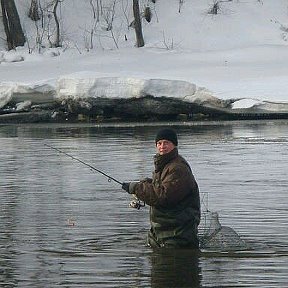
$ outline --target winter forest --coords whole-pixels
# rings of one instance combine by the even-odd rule
[[[2,16],[2,21],[6,39],[2,35],[1,39],[6,45],[9,50],[14,49],[18,46],[23,46],[26,42],[30,52],[36,51],[41,52],[41,48],[48,47],[63,47],[71,45],[79,46],[83,46],[88,50],[92,49],[97,45],[101,46],[102,39],[108,38],[113,45],[109,48],[119,48],[119,37],[125,38],[128,30],[134,29],[136,38],[137,47],[144,46],[141,22],[143,18],[148,24],[152,18],[151,6],[157,0],[147,0],[143,1],[135,0],[131,1],[127,0],[122,1],[116,0],[97,0],[81,1],[83,10],[86,10],[90,17],[90,23],[89,21],[79,28],[79,33],[82,33],[83,43],[68,43],[73,41],[68,37],[71,32],[65,24],[65,18],[68,17],[62,7],[64,3],[70,0],[60,0],[42,1],[38,0],[22,1],[6,0],[1,0]],[[30,35],[26,28],[22,25],[24,17],[30,19],[30,25],[34,25],[34,35]],[[16,2],[22,9],[22,15],[18,12]],[[74,13],[79,13],[75,7]],[[179,3],[179,10],[181,5],[181,0]],[[69,1],[73,6],[73,1]],[[97,37],[99,40],[96,45]]]

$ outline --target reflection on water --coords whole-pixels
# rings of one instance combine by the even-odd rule
[[[119,185],[66,156],[46,147],[42,143],[48,143],[90,164],[121,181],[135,180],[150,175],[153,168],[152,157],[155,151],[154,136],[160,126],[154,125],[91,126],[83,125],[38,125],[0,126],[0,204],[0,287],[219,287],[286,287],[288,273],[287,200],[287,160],[288,127],[286,121],[269,121],[265,122],[229,122],[182,125],[175,126],[179,133],[179,151],[190,163],[201,189],[202,208],[218,212],[222,225],[233,227],[251,247],[250,251],[231,252],[203,251],[198,255],[190,251],[153,251],[144,245],[149,225],[148,206],[138,211],[128,207],[130,196],[121,191]]]
[[[151,256],[151,287],[161,288],[174,287],[200,287],[202,275],[201,272],[201,268],[199,264],[199,255],[194,251],[180,250],[176,250],[160,251],[155,251]]]

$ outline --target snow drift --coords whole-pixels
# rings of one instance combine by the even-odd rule
[[[192,103],[198,106],[198,111],[205,111],[213,109],[214,113],[242,114],[249,113],[249,115],[254,114],[288,113],[288,103],[276,103],[254,99],[240,98],[223,100],[216,97],[208,90],[195,84],[180,80],[156,79],[148,79],[117,77],[91,77],[92,74],[88,72],[82,72],[60,77],[53,85],[49,83],[26,84],[22,83],[5,83],[0,86],[0,109],[12,103],[16,106],[15,111],[27,110],[35,104],[41,104],[65,101],[70,100],[81,102],[92,98],[94,104],[86,106],[93,110],[93,105],[97,105],[98,99],[137,99],[149,96],[150,97],[165,99],[168,104],[171,99],[184,103]],[[89,77],[83,76],[83,74],[90,75]]]

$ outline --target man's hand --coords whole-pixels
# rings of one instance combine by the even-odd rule
[[[123,182],[122,185],[122,189],[129,193],[129,190],[130,182]]]
[[[137,183],[138,182],[123,182],[122,185],[122,189],[129,193],[130,194],[134,194],[135,192],[135,187]]]

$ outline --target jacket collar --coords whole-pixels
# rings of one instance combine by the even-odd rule
[[[158,172],[164,169],[165,165],[170,162],[170,161],[178,156],[178,150],[176,146],[173,150],[166,154],[162,155],[161,155],[157,153],[154,157],[155,172]]]

